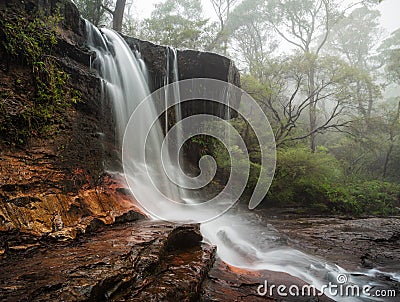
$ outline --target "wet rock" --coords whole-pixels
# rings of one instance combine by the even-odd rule
[[[61,217],[58,213],[56,213],[53,219],[53,223],[52,228],[53,232],[57,232],[62,230],[64,226],[64,224]]]
[[[114,155],[113,151],[114,140],[111,114],[104,115],[102,111],[107,109],[107,104],[102,104],[100,79],[89,69],[90,54],[83,44],[86,39],[82,29],[84,24],[74,4],[68,0],[46,1],[29,0],[25,1],[13,0],[0,2],[0,11],[9,22],[22,17],[29,19],[40,15],[61,14],[63,20],[57,31],[58,44],[51,56],[57,60],[57,64],[71,75],[68,85],[82,93],[82,102],[58,112],[52,118],[55,124],[51,126],[50,135],[41,136],[33,131],[26,145],[17,146],[4,144],[0,137],[0,239],[12,236],[13,229],[40,237],[46,234],[62,232],[64,227],[69,230],[59,238],[69,237],[80,232],[81,228],[85,229],[91,220],[98,218],[109,224],[114,222],[115,218],[129,211],[137,209],[133,198],[114,193],[115,182],[120,182],[119,187],[125,186],[118,180],[113,180],[104,173],[104,162],[112,162]],[[33,106],[32,98],[36,92],[32,84],[32,69],[20,61],[9,58],[0,46],[0,57],[6,68],[0,68],[1,85],[0,95],[7,95],[1,101],[2,111],[12,115],[22,114],[27,107]],[[97,133],[105,133],[108,140],[92,135]],[[6,236],[5,232],[11,232],[10,236]],[[56,220],[53,213],[58,213]]]
[[[189,225],[184,225],[179,227],[174,230],[174,235],[170,240],[167,249],[171,251],[177,251],[197,246],[199,246],[199,244],[203,239],[202,235],[201,235],[199,230],[193,231],[193,226]]]
[[[200,301],[206,302],[229,301],[255,302],[260,301],[310,301],[333,301],[325,296],[292,296],[288,294],[287,296],[278,295],[277,291],[273,290],[271,295],[268,289],[265,295],[259,295],[258,289],[261,285],[265,286],[265,281],[267,281],[267,286],[275,285],[276,286],[284,285],[288,288],[293,285],[301,289],[306,283],[299,279],[285,273],[266,271],[254,271],[242,269],[230,266],[220,260],[216,260],[215,264],[208,274],[207,279],[203,282],[202,293]],[[259,291],[263,294],[264,286]]]
[[[198,245],[191,248],[177,251],[177,250],[171,252],[166,256],[165,261],[160,267],[160,271],[155,276],[155,278],[149,279],[143,288],[139,287],[125,295],[123,295],[115,301],[199,301],[201,284],[206,276],[208,271],[214,260],[214,255],[215,249],[207,245]]]
[[[197,78],[206,78],[218,80],[230,83],[236,86],[240,87],[240,74],[233,61],[220,55],[213,53],[190,50],[177,50],[177,59],[179,74],[179,80],[183,80]],[[145,41],[130,37],[124,36],[125,40],[132,49],[140,51],[147,66],[149,72],[151,85],[151,90],[154,91],[164,86],[164,80],[167,70],[167,58],[168,54],[171,62],[171,53],[168,48]],[[205,102],[204,100],[195,100],[181,103],[182,118],[196,114],[210,114],[218,116],[222,118],[228,118],[226,109],[218,103]],[[240,103],[241,95],[232,95],[230,99],[230,104],[234,109],[238,109]],[[229,117],[237,117],[237,112],[232,109],[229,112]],[[172,74],[170,74],[170,83],[173,81]],[[171,67],[173,62],[168,63]],[[215,94],[219,95],[220,91]]]
[[[117,189],[125,185],[122,180],[116,176],[104,175],[102,182],[94,188],[89,188],[83,189],[76,193],[63,194],[62,192],[43,193],[35,190],[29,191],[25,193],[13,192],[11,194],[29,194],[29,196],[22,196],[25,201],[29,200],[29,202],[24,202],[12,203],[8,202],[0,203],[0,213],[3,218],[0,222],[0,237],[5,238],[5,234],[11,230],[16,230],[41,237],[51,233],[55,233],[54,238],[70,237],[76,234],[94,231],[101,226],[106,224],[119,223],[138,220],[146,217],[136,205],[132,196],[119,193]],[[31,198],[30,194],[34,195],[35,198]],[[65,235],[62,231],[66,228]],[[20,236],[19,233],[14,236]],[[54,217],[53,213],[57,213]]]
[[[183,227],[168,223],[150,221],[133,224],[109,227],[89,237],[82,237],[78,242],[63,244],[54,244],[46,248],[42,247],[30,254],[20,253],[0,258],[0,301],[99,301],[107,299],[113,301],[194,301],[200,292],[201,283],[213,261],[215,249],[196,240],[190,248],[175,244],[186,238],[197,238],[199,230],[197,225],[188,225]]]
[[[114,222],[116,224],[123,224],[123,223],[136,221],[145,218],[145,215],[139,212],[138,209],[134,209],[136,210],[130,210],[127,212],[119,216],[116,216]]]
[[[400,231],[400,217],[383,218],[347,219],[331,217],[322,217],[318,218],[306,217],[296,217],[286,218],[278,217],[270,221],[281,233],[286,235],[290,238],[289,243],[294,246],[335,263],[339,263],[344,268],[350,270],[377,268],[391,272],[400,270],[400,243],[399,239]]]

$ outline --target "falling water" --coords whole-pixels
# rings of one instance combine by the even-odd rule
[[[116,32],[104,28],[101,31],[90,23],[86,21],[86,28],[88,35],[88,47],[97,54],[93,62],[93,66],[98,72],[102,80],[104,88],[105,98],[110,100],[112,104],[116,131],[117,143],[121,148],[125,129],[130,117],[136,108],[150,93],[148,86],[148,81],[147,70],[143,61],[138,53],[132,52],[128,45]],[[176,185],[172,184],[163,170],[158,169],[162,166],[160,160],[156,154],[160,154],[161,146],[163,135],[160,123],[156,123],[150,126],[151,130],[149,134],[146,138],[147,144],[145,148],[136,144],[129,146],[133,158],[149,158],[150,166],[146,166],[141,162],[135,162],[132,166],[132,171],[125,171],[128,177],[134,177],[137,186],[143,188],[142,193],[142,197],[151,198],[152,193],[146,190],[146,184],[141,182],[148,170],[152,170],[152,174],[157,174],[155,180],[157,183],[157,187],[161,188],[163,194],[172,198],[179,199],[179,191]],[[143,125],[143,129],[135,129],[135,137],[144,136],[149,121],[157,120],[153,102],[146,102],[144,113],[140,118],[139,125]]]
[[[288,273],[318,287],[330,281],[334,283],[337,275],[341,273],[349,274],[351,283],[360,285],[371,284],[378,286],[386,285],[374,279],[376,271],[352,274],[337,266],[289,247],[276,230],[270,225],[265,225],[261,219],[254,213],[236,207],[224,215],[214,220],[201,225],[201,231],[206,240],[217,246],[219,256],[226,262],[235,266],[249,269],[278,271]],[[116,32],[106,29],[99,30],[87,22],[88,44],[92,51],[96,52],[96,57],[91,63],[102,78],[105,94],[112,102],[117,131],[117,139],[120,146],[130,116],[141,101],[151,93],[148,88],[147,71],[145,65],[139,54],[132,52],[124,40]],[[176,185],[171,185],[170,181],[161,168],[160,158],[152,158],[152,154],[160,154],[163,137],[161,123],[154,123],[150,134],[147,138],[148,146],[144,147],[133,144],[129,147],[129,151],[132,155],[133,169],[125,172],[127,178],[133,178],[136,186],[140,187],[140,197],[157,200],[160,196],[150,189],[143,176],[149,170],[156,175],[157,186],[162,188],[164,194],[179,202],[183,199],[182,193]],[[173,81],[178,81],[178,67],[176,50],[169,48],[167,59],[167,73],[165,81],[170,82],[167,78],[171,75]],[[147,102],[145,113],[138,124],[145,128],[149,126],[148,121],[157,120],[153,102]],[[354,298],[331,297],[337,301],[370,301],[374,299],[367,297]],[[150,157],[151,166],[146,166],[142,163],[134,162],[137,157],[144,157],[144,153]],[[175,106],[175,122],[179,122],[182,118],[180,106]],[[168,96],[179,97],[179,90],[168,91]],[[180,163],[173,162],[167,163],[167,169],[172,169]],[[176,145],[179,145],[182,129],[179,129],[176,139]],[[135,136],[143,135],[145,129],[136,129]],[[230,117],[230,110],[226,107],[225,117]],[[390,278],[398,280],[399,276],[391,275]],[[181,213],[173,213],[170,215],[184,215]],[[172,65],[170,65],[170,53],[172,57]],[[163,209],[168,213],[168,208]],[[166,126],[168,120],[166,115]]]
[[[166,74],[164,78],[164,86],[168,86],[170,82],[170,57],[169,52],[170,54],[170,49],[169,46],[166,50],[167,53],[166,58]],[[164,104],[165,114],[164,119],[165,117],[165,124],[164,129],[165,127],[165,133],[167,133],[169,128],[168,115],[168,109],[167,105],[168,95],[168,90],[165,90],[165,100]]]
[[[101,33],[100,30],[87,22],[86,27],[88,34],[88,46],[97,54],[92,63],[93,67],[98,70],[105,88],[106,98],[112,101],[114,113],[114,118],[117,129],[117,136],[118,144],[121,145],[126,125],[131,115],[138,103],[150,94],[148,86],[138,60],[118,34],[111,30],[103,28]],[[149,114],[151,114],[151,108],[149,108]],[[154,138],[157,142],[159,139]]]
[[[181,104],[179,101],[178,104],[174,106],[175,120],[175,122],[177,126],[176,144],[177,146],[181,146],[183,142],[182,143],[183,135],[183,130],[180,123],[179,123],[182,119]],[[178,58],[176,49],[171,47],[167,47],[170,51],[168,52],[172,54],[172,62],[173,62],[171,71],[172,77],[172,82],[177,82],[179,81]],[[180,99],[180,95],[179,86],[172,86],[172,93],[174,98],[178,100]],[[179,150],[174,150],[175,152],[179,152]],[[166,59],[169,61],[169,58]],[[176,163],[179,164],[181,163]]]
[[[166,60],[166,73],[164,81],[166,89],[165,90],[165,100],[171,98],[175,100],[180,100],[180,91],[178,85],[168,85],[171,83],[175,83],[179,81],[178,57],[176,48],[171,47],[166,48],[167,53]],[[181,102],[176,102],[177,104],[173,107],[174,111],[174,124],[176,128],[175,133],[174,141],[170,142],[170,150],[171,154],[178,154],[178,157],[171,157],[173,167],[179,167],[184,170],[183,152],[180,148],[183,144],[183,130],[181,125],[182,117]],[[183,201],[188,202],[192,199],[188,198],[189,194],[183,189],[179,187],[180,193],[180,197]],[[167,104],[165,109],[166,129],[168,129]],[[177,183],[182,184],[184,180],[179,175]]]

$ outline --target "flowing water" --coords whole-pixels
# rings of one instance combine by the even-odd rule
[[[384,288],[386,284],[376,278],[378,271],[355,273],[347,272],[338,266],[289,247],[281,237],[278,231],[261,219],[253,212],[235,206],[229,212],[214,220],[201,225],[201,230],[205,240],[217,246],[218,255],[221,259],[230,264],[238,267],[255,270],[270,270],[288,273],[318,287],[330,282],[337,284],[337,278],[341,273],[349,277],[348,283],[362,286],[368,284]],[[117,144],[121,145],[125,129],[131,115],[142,100],[150,94],[146,67],[138,52],[133,52],[119,35],[111,30],[105,29],[99,30],[87,22],[88,46],[97,54],[91,64],[98,72],[103,81],[103,88],[106,98],[112,102],[113,111],[117,134]],[[168,157],[163,170],[160,159],[153,154],[160,154],[162,141],[164,136],[160,122],[153,123],[158,117],[154,108],[154,102],[150,101],[145,106],[144,114],[140,116],[137,124],[139,128],[134,130],[137,138],[145,134],[145,129],[151,128],[145,147],[132,143],[126,151],[132,156],[127,158],[133,162],[131,168],[125,171],[127,178],[132,178],[135,184],[140,190],[139,197],[158,201],[154,206],[163,206],[167,217],[173,220],[190,220],[184,211],[170,212],[167,203],[163,204],[160,200],[166,195],[177,202],[187,203],[196,199],[176,185],[171,183],[164,169],[174,171],[179,164],[180,159],[174,160]],[[179,76],[176,50],[168,47],[167,60],[167,73],[164,83],[168,83],[178,81]],[[330,295],[335,301],[379,301],[370,297],[337,297]],[[147,172],[157,176],[150,180],[155,181],[162,192],[155,192],[149,185],[149,181],[146,177]],[[182,120],[181,106],[174,106],[174,124]],[[174,145],[180,147],[183,129],[178,128]],[[167,132],[171,122],[170,117],[165,112],[165,128]],[[179,97],[179,90],[166,91],[169,97]],[[398,274],[386,275],[392,280],[400,281]],[[179,152],[179,147],[172,146],[168,150],[172,152]],[[140,159],[150,157],[150,166]],[[229,107],[224,117],[229,117]]]
[[[116,129],[116,135],[117,145],[121,148],[126,126],[131,115],[144,98],[145,99],[150,93],[148,83],[148,75],[146,67],[143,61],[138,53],[132,51],[126,43],[116,32],[104,28],[101,31],[87,21],[86,28],[88,35],[88,45],[92,51],[96,54],[92,64],[102,78],[104,98],[111,101]],[[157,119],[154,106],[151,102],[146,102],[144,108],[143,113],[140,117],[138,123],[142,129],[135,129],[135,137],[139,140],[147,140],[149,148],[143,148],[143,146],[136,144],[129,146],[133,157],[138,158],[150,157],[151,166],[145,166],[143,162],[136,162],[129,174],[128,177],[135,177],[137,186],[143,188],[143,196],[151,198],[153,192],[146,190],[146,184],[141,181],[147,173],[147,169],[153,170],[153,174],[158,174],[156,178],[157,186],[163,189],[164,194],[173,198],[179,199],[179,188],[171,184],[167,176],[163,171],[159,171],[158,167],[161,167],[160,159],[154,154],[160,154],[161,146],[163,135],[161,125],[157,123],[153,125],[149,123]],[[152,128],[152,130],[145,138],[145,129]]]

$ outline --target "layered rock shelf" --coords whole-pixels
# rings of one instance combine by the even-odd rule
[[[0,301],[157,301],[282,301],[282,296],[259,296],[256,289],[267,280],[273,284],[282,284],[304,286],[304,282],[287,274],[265,271],[249,271],[232,267],[216,258],[216,248],[203,242],[197,225],[180,225],[164,222],[145,220],[109,226],[101,226],[94,232],[83,235],[72,241],[61,242],[50,238],[43,238],[35,243],[22,246],[10,246],[0,258]],[[284,301],[309,301],[309,297],[286,297]],[[315,297],[315,301],[331,301],[325,297]]]
[[[178,301],[193,300],[199,296],[201,284],[213,262],[214,256],[214,248],[199,243],[202,239],[197,226],[180,226],[159,222],[148,221],[109,227],[89,236],[83,237],[71,244],[43,242],[41,246],[32,246],[22,253],[8,250],[8,257],[1,258],[0,296],[2,301],[100,301],[104,300],[123,301],[144,301],[150,298],[155,301]]]

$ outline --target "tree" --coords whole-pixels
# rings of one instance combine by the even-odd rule
[[[381,61],[386,65],[385,68],[388,80],[392,82],[400,85],[400,43],[400,29],[398,29],[391,33],[390,37],[383,41],[379,48]]]
[[[352,90],[354,79],[358,76],[357,72],[342,60],[336,57],[328,56],[321,56],[317,59],[299,54],[292,56],[288,56],[272,61],[264,72],[265,76],[262,80],[251,77],[244,77],[243,86],[260,104],[272,123],[278,147],[297,140],[302,140],[311,136],[315,133],[325,132],[330,129],[339,130],[350,123],[346,114],[353,101]],[[316,108],[320,114],[316,128],[312,131],[305,125],[305,114],[311,105],[309,99],[308,89],[309,85],[308,79],[310,64],[314,66],[315,70],[314,77],[317,84],[314,93],[314,100],[316,104]]]
[[[124,16],[124,12],[126,4],[126,0],[116,0],[115,5],[113,0],[76,0],[76,4],[82,15],[82,16],[88,20],[96,26],[104,25],[108,20],[106,13],[110,14],[112,18],[112,28],[120,33],[122,30],[123,20]]]
[[[327,42],[327,51],[333,51],[343,57],[350,65],[359,67],[364,70],[369,70],[375,67],[380,67],[378,61],[374,59],[374,54],[373,50],[379,42],[381,38],[380,19],[380,12],[377,10],[371,10],[366,5],[353,10],[349,15],[341,18],[340,21],[336,23],[330,36]]]
[[[397,104],[397,109],[395,106],[395,110],[389,111],[388,118],[387,128],[388,138],[388,148],[386,153],[385,158],[383,169],[383,176],[384,180],[387,176],[388,172],[388,168],[391,157],[392,154],[395,147],[396,142],[400,134],[400,99]]]
[[[126,2],[126,0],[116,0],[115,6],[113,10],[108,6],[102,4],[102,6],[107,12],[111,14],[113,22],[113,29],[116,31],[121,32],[122,30],[123,21],[124,13]]]
[[[398,29],[392,33],[390,37],[383,42],[379,49],[381,53],[381,58],[386,64],[385,68],[387,79],[392,83],[396,85],[400,85],[400,29]],[[385,113],[388,137],[388,146],[384,162],[383,177],[386,178],[389,173],[389,164],[395,150],[397,149],[399,154],[400,146],[399,142],[400,130],[400,96],[398,95],[392,99],[394,101],[389,110]],[[394,170],[398,172],[400,167],[396,167]],[[397,179],[400,180],[400,174],[397,174]]]
[[[224,28],[226,20],[229,18],[230,13],[233,6],[237,1],[238,0],[210,0],[213,6],[215,12],[219,20],[220,26],[220,28],[221,32]]]
[[[102,0],[74,0],[83,18],[87,19],[89,21],[96,26],[104,26],[109,21],[108,17],[104,8],[104,6],[108,6],[107,7],[111,5],[112,4],[108,2],[103,5]]]
[[[208,20],[202,17],[203,13],[201,2],[200,0],[167,0],[156,5],[155,10],[152,12],[151,17],[144,20],[143,27],[140,34],[142,38],[149,40],[155,43],[181,48],[202,49],[208,42],[209,29]]]
[[[227,21],[225,31],[227,36],[229,34],[232,40],[232,50],[235,55],[235,60],[239,61],[244,60],[246,71],[259,78],[263,78],[263,72],[266,68],[262,68],[268,65],[270,59],[278,46],[278,42],[274,35],[273,30],[269,24],[265,19],[264,16],[259,14],[260,9],[264,5],[263,1],[253,0],[244,0],[243,2],[239,3],[231,13]]]
[[[338,54],[352,66],[359,69],[360,73],[364,74],[356,85],[354,93],[357,97],[357,109],[359,114],[363,116],[367,125],[374,108],[374,104],[380,97],[381,87],[376,82],[379,76],[378,71],[382,65],[374,52],[375,46],[378,44],[381,37],[381,31],[379,25],[380,12],[376,10],[372,10],[365,6],[353,10],[350,15],[342,18],[335,26],[328,40],[326,51]]]
[[[223,36],[223,52],[225,56],[227,54],[228,40],[228,35],[224,32],[225,30],[225,22],[229,19],[231,11],[231,10],[238,0],[210,0],[212,4],[219,21],[219,32],[217,35],[217,37],[221,35]]]
[[[271,30],[265,22],[260,22],[250,19],[237,29],[232,36],[233,40],[233,52],[237,53],[236,60],[238,61],[243,58],[247,71],[251,74],[261,79],[267,76],[263,73],[267,70],[264,67],[268,65],[273,53],[278,48],[278,43],[271,33]]]
[[[251,0],[231,1],[228,11],[228,6],[224,0],[218,1],[218,5],[214,6],[214,8],[219,19],[219,25],[215,35],[211,41],[207,46],[207,51],[220,51],[226,54],[226,45],[239,28],[243,27],[252,22],[259,21],[263,19],[261,14],[259,12],[261,8],[266,3],[262,0]],[[240,40],[244,42],[244,39]]]
[[[287,42],[293,45],[300,50],[311,59],[307,76],[307,93],[309,117],[310,147],[313,153],[316,151],[316,141],[315,143],[317,124],[317,103],[315,97],[316,93],[315,72],[315,65],[313,61],[318,57],[319,53],[326,42],[333,25],[336,21],[337,15],[337,11],[331,0],[291,0],[277,1],[273,0],[266,7],[271,24],[277,33]]]
[[[264,13],[272,26],[276,32],[283,40],[292,45],[306,56],[309,63],[306,77],[309,120],[310,148],[312,152],[316,152],[316,137],[318,132],[317,115],[318,100],[317,95],[319,87],[324,83],[316,83],[316,62],[322,49],[326,44],[329,36],[335,25],[345,13],[347,9],[349,9],[358,3],[368,1],[353,2],[349,7],[340,10],[338,5],[332,0],[271,0],[265,6]]]

